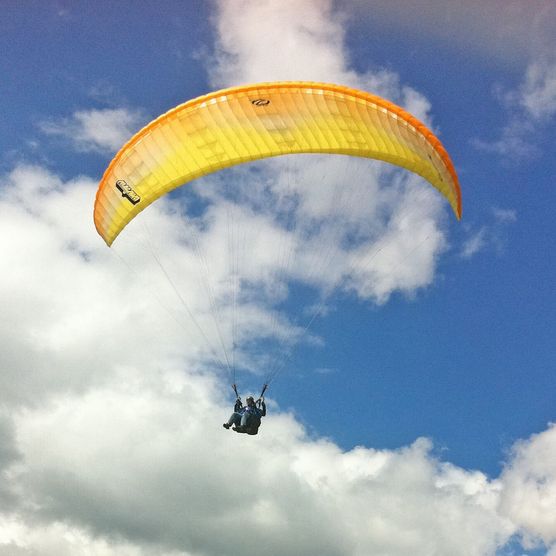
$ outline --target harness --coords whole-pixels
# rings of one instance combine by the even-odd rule
[[[261,415],[260,411],[261,407],[264,402],[264,395],[269,385],[265,383],[263,386],[261,393],[255,404],[259,411],[256,414],[250,413],[248,423],[243,432],[250,435],[257,435],[261,422]],[[234,407],[234,412],[239,413],[244,407],[239,394],[235,382],[232,387],[236,395],[236,399]]]
[[[243,407],[242,401],[237,389],[237,385],[233,382],[232,388],[236,396],[236,401],[234,407],[234,411],[238,412],[237,411]],[[259,410],[263,401],[264,403],[264,395],[268,387],[267,382],[263,386],[261,393],[259,397],[255,402]]]

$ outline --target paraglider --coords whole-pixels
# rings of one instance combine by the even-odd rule
[[[457,176],[449,155],[436,137],[425,125],[401,108],[380,97],[361,91],[331,84],[306,82],[277,82],[242,86],[218,91],[196,98],[176,107],[150,123],[129,140],[116,155],[105,172],[97,192],[93,218],[97,230],[109,247],[125,226],[141,211],[164,194],[201,176],[235,165],[268,157],[299,153],[318,153],[341,154],[382,160],[407,169],[424,177],[446,197],[458,219],[461,218],[461,195]]]
[[[216,91],[181,104],[151,122],[130,139],[115,156],[105,172],[97,191],[94,210],[94,222],[97,230],[108,246],[112,244],[127,224],[144,209],[163,195],[200,177],[237,165],[270,157],[303,153],[336,154],[381,160],[406,169],[423,177],[446,198],[457,218],[461,218],[462,209],[460,188],[455,170],[448,154],[438,139],[424,124],[400,107],[376,95],[339,85],[311,82],[275,82],[240,86]],[[245,411],[237,409],[229,426],[235,424],[238,431],[256,434],[264,409],[252,410],[254,400],[250,397]],[[257,427],[249,428],[246,421],[250,413],[259,419]],[[234,380],[233,388],[239,400]]]

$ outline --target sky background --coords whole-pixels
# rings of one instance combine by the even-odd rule
[[[208,556],[264,553],[287,555],[441,555],[556,556],[555,306],[554,205],[556,86],[556,4],[550,0],[414,1],[238,0],[215,2],[0,2],[0,307],[0,556],[119,555]],[[272,80],[318,80],[364,89],[405,107],[435,131],[453,159],[462,187],[463,219],[458,223],[445,200],[422,179],[384,164],[337,157],[304,156],[235,168],[192,184],[152,205],[108,248],[94,230],[92,215],[96,187],[115,152],[143,125],[178,104],[222,87]],[[235,309],[237,380],[243,394],[257,393],[269,369],[280,369],[267,395],[269,411],[258,436],[245,438],[221,428],[234,402],[228,379],[210,354],[221,349],[206,294],[207,280],[218,301],[229,287],[230,214],[236,231],[240,279],[249,284]],[[292,197],[294,226],[279,228],[276,210]],[[231,348],[232,315],[221,305],[223,343]],[[209,272],[199,272],[202,261],[184,238],[195,236],[209,263]],[[322,313],[303,334],[317,307]]]

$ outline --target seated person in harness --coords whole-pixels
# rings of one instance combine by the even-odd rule
[[[234,407],[234,411],[227,423],[222,424],[224,428],[229,429],[232,425],[236,425],[232,430],[239,433],[245,433],[251,435],[256,435],[260,426],[262,417],[266,415],[266,406],[263,397],[256,402],[251,395],[246,400],[246,406],[243,406],[240,398],[237,399]]]

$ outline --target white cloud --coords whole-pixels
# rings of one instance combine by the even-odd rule
[[[474,232],[472,236],[467,239],[464,243],[462,248],[461,255],[462,257],[467,259],[470,258],[479,252],[483,250],[486,244],[486,240],[485,238],[487,231],[485,227],[481,227],[478,231]]]
[[[170,306],[175,297],[164,298],[162,281],[156,280],[156,265],[139,239],[142,225],[138,219],[120,245],[140,248],[122,255],[145,270],[135,276],[106,248],[92,227],[90,211],[96,185],[86,178],[66,182],[38,167],[19,167],[4,180],[0,204],[3,216],[0,248],[12,272],[0,276],[0,297],[4,309],[0,339],[2,346],[2,403],[12,409],[12,419],[4,422],[1,464],[5,485],[0,492],[3,508],[0,547],[8,554],[145,554],[176,556],[259,553],[262,547],[274,554],[364,555],[369,554],[492,554],[517,530],[511,520],[497,512],[500,482],[439,461],[432,455],[430,442],[423,440],[396,451],[357,448],[345,453],[329,440],[311,439],[293,417],[272,404],[259,438],[243,438],[220,427],[228,413],[223,380],[207,370],[207,356],[194,347],[200,341],[184,342],[183,330],[173,329],[157,301],[146,293],[147,280]],[[161,258],[171,254],[197,317],[203,322],[207,314],[200,287],[187,269],[192,254],[174,206],[162,204],[149,210],[147,230],[154,239],[162,231]],[[387,245],[396,237],[391,257],[407,247],[399,230],[413,229],[427,211],[415,197],[418,193],[402,181],[379,201],[397,208],[377,229],[386,231]],[[206,248],[222,255],[221,228],[227,203],[213,190],[215,202],[197,231]],[[272,319],[273,289],[267,295],[239,308],[255,315],[254,329],[264,336]],[[258,235],[276,243],[274,222],[263,212],[257,221]],[[263,253],[249,270],[253,281],[266,284]],[[227,269],[228,263],[215,255],[215,292],[224,295],[227,286],[218,287],[218,279]],[[320,205],[304,199],[300,206],[315,219],[321,212]],[[237,213],[239,219],[251,214],[249,204]],[[250,523],[249,536],[237,523]],[[342,216],[343,203],[333,203]],[[421,235],[430,232],[425,224]]]
[[[341,15],[333,10],[333,3],[328,0],[316,1],[302,1],[286,0],[282,2],[242,0],[234,3],[222,1],[218,3],[217,26],[218,37],[216,57],[216,67],[212,75],[213,84],[217,87],[252,82],[286,80],[336,81],[348,85],[356,85],[359,79],[356,73],[345,68],[344,29]]]
[[[360,74],[353,69],[345,43],[347,14],[336,6],[332,0],[285,0],[281,2],[245,0],[231,3],[222,0],[217,2],[218,12],[216,18],[217,41],[213,64],[209,70],[213,87],[223,87],[255,82],[296,80],[330,82],[362,89],[384,97],[405,107],[415,116],[428,124],[428,101],[408,85],[401,88],[397,74],[384,69]]]
[[[205,556],[267,553],[320,555],[417,554],[492,555],[516,534],[541,536],[548,543],[554,538],[552,488],[556,441],[552,429],[518,444],[500,479],[493,480],[476,471],[467,471],[435,458],[430,441],[422,439],[400,450],[377,450],[360,447],[344,452],[330,441],[309,438],[291,416],[272,408],[257,439],[241,437],[220,427],[226,411],[221,391],[210,377],[166,370],[154,374],[144,365],[138,374],[132,369],[83,394],[60,394],[47,403],[18,413],[14,421],[21,458],[9,467],[9,484],[18,501],[0,522],[0,553],[12,554],[143,555],[155,553],[165,556]],[[250,524],[248,536],[238,524]],[[522,505],[524,494],[529,496],[530,504]]]
[[[35,523],[29,524],[14,515],[0,520],[0,556],[147,556],[152,553],[150,548],[145,549],[127,542],[115,539],[94,538],[88,531],[60,522]],[[184,552],[166,551],[156,553],[161,556],[190,556]]]
[[[521,90],[520,99],[520,103],[529,115],[536,120],[549,119],[553,117],[556,112],[556,64],[545,61],[535,61],[527,69],[525,80]]]
[[[493,153],[507,160],[531,159],[539,156],[541,152],[535,140],[531,140],[534,136],[534,128],[531,122],[521,115],[510,115],[508,123],[501,129],[499,139],[491,140],[473,139],[472,144],[478,149],[487,152]]]
[[[356,448],[346,453],[326,440],[310,440],[289,414],[270,413],[256,442],[222,429],[221,398],[205,378],[163,373],[157,382],[126,377],[81,396],[61,396],[47,406],[20,414],[17,418],[18,444],[25,462],[12,470],[12,484],[21,496],[20,527],[30,522],[54,523],[95,539],[94,543],[125,544],[163,554],[178,553],[206,555],[259,553],[262,549],[271,554],[344,555],[386,554],[395,555],[440,553],[466,556],[490,554],[516,531],[511,522],[497,513],[500,485],[478,472],[468,472],[433,458],[429,441],[421,439],[409,447],[394,451]],[[41,536],[18,540],[25,547],[36,548]],[[238,524],[249,523],[249,536]]]
[[[512,209],[508,209],[494,208],[493,211],[494,216],[497,222],[503,224],[509,223],[513,223],[517,221],[517,212]]]
[[[122,108],[113,108],[109,109],[96,109],[76,111],[71,117],[61,121],[43,121],[40,125],[41,131],[48,135],[59,136],[68,141],[76,150],[83,151],[116,152],[138,129],[140,124],[144,122],[144,116],[138,112]]]
[[[480,252],[487,250],[493,250],[499,254],[504,252],[507,242],[507,238],[509,230],[508,226],[515,224],[517,221],[517,214],[515,210],[509,209],[503,209],[495,207],[492,211],[493,222],[481,226],[478,230],[467,229],[468,237],[463,243],[460,254],[463,258],[468,259]]]
[[[480,472],[465,471],[435,458],[426,439],[395,451],[358,448],[345,452],[330,441],[310,438],[296,420],[273,403],[259,438],[243,438],[220,427],[228,412],[222,380],[207,370],[206,357],[183,339],[183,331],[172,328],[156,300],[145,293],[147,282],[173,307],[156,275],[156,266],[140,238],[143,225],[138,219],[122,238],[120,253],[145,271],[134,276],[104,245],[93,229],[90,215],[96,184],[84,178],[67,182],[38,167],[19,167],[4,179],[0,200],[3,261],[15,271],[0,276],[0,297],[4,309],[0,342],[10,349],[2,351],[2,402],[13,414],[0,430],[3,444],[0,463],[5,484],[0,493],[4,510],[0,524],[0,554],[70,555],[114,554],[180,556],[250,555],[255,553],[362,556],[367,554],[414,555],[437,553],[467,556],[492,554],[518,530],[552,539],[550,530],[536,517],[514,519],[510,503],[504,502],[508,515],[497,510],[501,494],[510,501],[513,483],[490,479]],[[430,199],[420,198],[420,185],[397,177],[396,186],[381,193],[373,176],[368,186],[377,193],[374,208],[381,216],[365,234],[385,240],[393,260],[407,247],[405,229],[418,229],[422,237],[432,232]],[[188,287],[196,317],[203,321],[207,309],[191,271],[191,225],[184,230],[175,203],[149,208],[145,232],[148,238],[165,237],[157,249],[162,258],[176,261],[180,287]],[[216,184],[211,193],[214,201],[203,220],[195,223],[197,234],[215,260],[215,292],[224,296],[227,286],[217,279],[229,269],[221,236],[228,205]],[[266,335],[277,290],[269,289],[268,294],[239,307],[255,314],[253,328]],[[265,244],[276,244],[281,233],[265,210],[256,217],[256,237]],[[269,283],[272,267],[263,248],[247,271],[255,283]],[[325,208],[310,197],[300,199],[299,208],[308,219],[321,218]],[[251,206],[242,204],[235,213],[240,222],[252,224]],[[298,193],[274,182],[269,185],[272,194]],[[332,215],[344,217],[345,204],[334,201]],[[266,194],[263,183],[254,200]],[[511,220],[511,213],[501,212],[499,218]],[[249,536],[238,523],[249,523]],[[331,186],[330,200],[339,201]],[[301,164],[299,172],[315,171]],[[364,213],[352,217],[355,226]]]
[[[485,151],[495,153],[509,160],[516,157],[521,158],[531,158],[543,154],[540,145],[545,132],[553,126],[556,112],[556,64],[553,53],[546,57],[542,52],[534,56],[527,67],[523,80],[515,89],[502,93],[498,93],[507,112],[507,122],[501,130],[499,138],[494,140],[475,140],[474,145]],[[543,49],[555,48],[544,44]]]
[[[362,246],[351,254],[353,271],[350,277],[350,286],[354,288],[360,296],[373,298],[380,303],[387,301],[392,292],[398,290],[410,295],[420,288],[427,286],[433,281],[436,259],[446,247],[446,241],[440,226],[442,206],[443,201],[438,197],[420,189],[422,183],[412,178],[399,195],[390,197],[393,209],[391,215],[376,242]]]
[[[24,412],[17,417],[18,445],[25,460],[11,472],[11,483],[22,499],[18,514],[4,521],[0,541],[35,549],[56,530],[66,539],[96,547],[106,544],[106,555],[124,547],[132,554],[149,553],[149,548],[161,554],[256,554],[263,547],[271,553],[302,554],[459,554],[467,556],[493,554],[518,532],[531,547],[537,538],[549,545],[555,541],[556,482],[554,425],[530,439],[518,442],[499,480],[491,480],[478,471],[467,471],[436,459],[427,440],[420,439],[411,446],[396,451],[356,448],[345,453],[328,440],[310,440],[288,414],[269,414],[255,443],[222,429],[213,403],[222,412],[221,397],[206,378],[163,373],[157,382],[122,376],[107,387],[79,396],[62,396],[44,408]],[[248,537],[237,524],[246,520],[251,525]],[[31,522],[43,523],[27,534]],[[240,448],[243,457],[230,457]]]
[[[556,550],[556,427],[553,423],[546,431],[532,436],[528,439],[517,442],[513,447],[510,460],[501,476],[502,489],[500,503],[500,510],[503,515],[507,515],[513,522],[520,527],[525,538],[528,543],[534,545],[536,540],[541,540],[547,545],[553,545],[551,553]]]
[[[116,366],[141,361],[154,363],[158,357],[152,353],[153,342],[150,330],[163,317],[168,319],[152,296],[146,295],[129,271],[105,246],[94,230],[91,214],[96,185],[91,179],[81,178],[64,182],[40,167],[17,167],[3,182],[0,191],[0,208],[2,212],[0,246],[3,262],[10,271],[0,274],[0,290],[3,312],[0,328],[4,348],[0,351],[2,395],[3,403],[22,402],[28,404],[47,395],[52,390],[84,390],[91,384],[101,382],[114,371],[111,362]],[[171,327],[157,343],[162,351],[175,340],[179,329]],[[194,356],[195,349],[183,347],[175,351],[176,357]]]
[[[446,247],[441,224],[442,206],[430,195],[424,200],[415,194],[413,181],[404,173],[401,178],[387,166],[352,160],[348,163],[333,157],[307,157],[286,171],[285,163],[273,162],[268,164],[272,171],[285,172],[274,190],[292,182],[301,186],[289,186],[290,193],[295,197],[297,222],[309,217],[308,226],[295,229],[297,239],[291,239],[299,247],[296,251],[295,277],[313,283],[328,292],[341,284],[361,296],[383,302],[397,289],[410,294],[432,282],[437,257]],[[401,86],[397,74],[384,70],[359,74],[353,70],[344,44],[346,15],[327,0],[312,2],[256,2],[244,0],[240,3],[219,2],[215,26],[218,32],[214,69],[210,75],[215,86],[228,86],[246,82],[281,80],[313,80],[333,82],[365,89],[400,103],[422,120],[429,121],[430,103],[418,92],[407,86]],[[331,201],[341,187],[346,188],[346,182],[355,192],[347,190],[348,199],[343,205]],[[323,254],[332,263],[321,268],[313,253]],[[317,221],[323,232],[317,236],[308,236]],[[346,249],[347,237],[357,237],[359,242]],[[316,266],[321,272],[311,272]],[[356,203],[355,195],[362,195]]]

